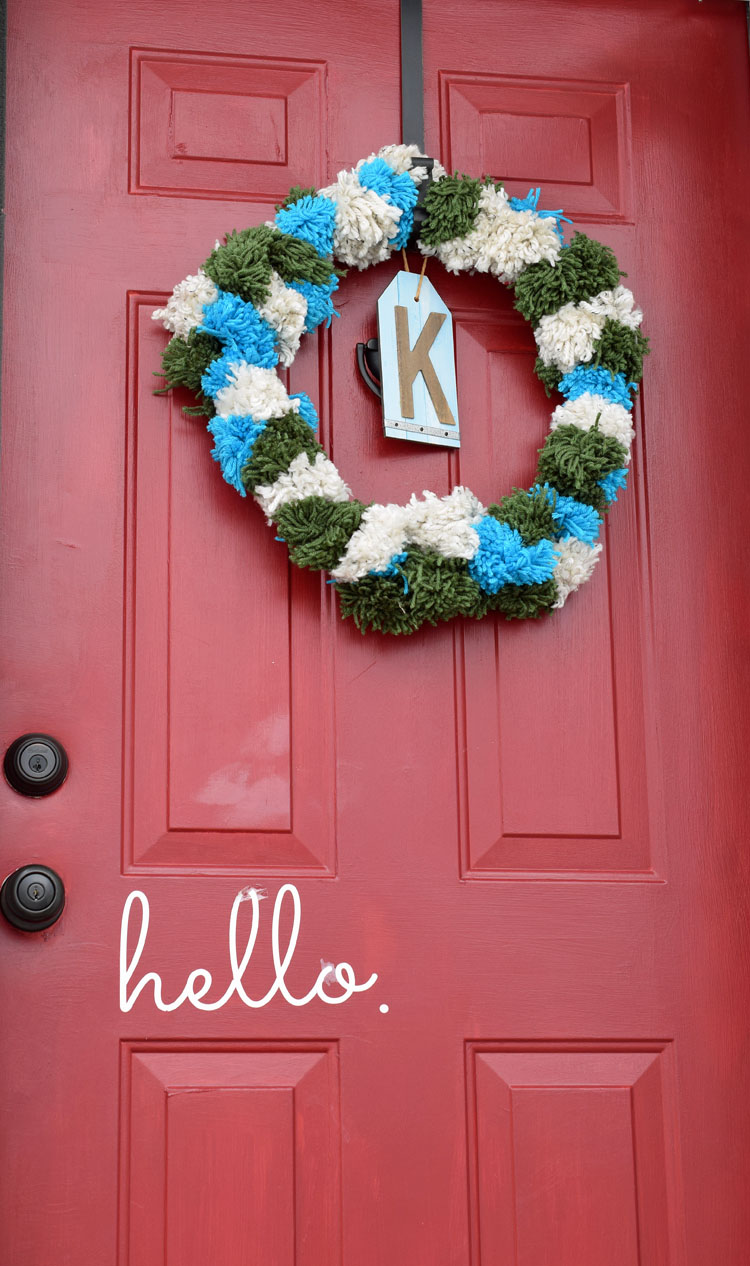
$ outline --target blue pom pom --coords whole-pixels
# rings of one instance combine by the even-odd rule
[[[220,464],[223,478],[245,498],[246,491],[241,479],[241,472],[250,457],[254,443],[267,425],[267,421],[255,422],[248,416],[231,415],[224,417],[218,415],[210,420],[207,428],[216,442],[211,455]]]
[[[310,332],[324,322],[330,327],[332,317],[340,315],[334,309],[331,296],[338,287],[338,278],[333,274],[329,283],[316,285],[308,281],[289,282],[290,288],[295,289],[306,298],[308,306],[305,322],[305,331]]]
[[[323,195],[305,195],[296,202],[278,211],[275,217],[275,225],[283,232],[310,243],[322,257],[333,255],[333,239],[335,223],[336,203]]]
[[[595,368],[579,365],[561,379],[559,389],[562,395],[572,401],[586,393],[597,394],[612,402],[617,403],[628,409],[632,408],[633,403],[629,393],[637,390],[637,383],[627,382],[622,371],[614,375],[604,367]]]
[[[390,193],[392,179],[395,174],[392,168],[380,157],[376,157],[361,165],[357,172],[358,179],[361,185],[372,190],[381,196],[387,197]]]
[[[318,424],[318,416],[312,401],[306,393],[300,391],[290,395],[290,400],[299,400],[299,417],[309,425],[313,431],[317,430]]]
[[[531,490],[531,495],[543,492],[552,508],[552,515],[561,536],[573,536],[590,545],[597,541],[602,520],[594,508],[571,497],[562,495],[547,483],[543,485],[535,485]]]
[[[603,480],[599,481],[599,486],[603,489],[608,502],[617,501],[617,492],[621,489],[627,489],[627,482],[628,468],[623,467],[610,473]]]
[[[357,173],[360,183],[365,187],[371,189],[393,205],[399,207],[402,212],[398,225],[398,232],[391,242],[395,250],[406,245],[413,227],[413,210],[418,198],[418,189],[408,173],[397,173],[381,158],[375,158],[362,165]]]
[[[541,583],[552,576],[558,557],[552,541],[545,539],[532,546],[525,545],[518,531],[488,515],[482,518],[476,528],[480,541],[480,547],[468,566],[469,573],[485,592],[496,594],[504,585]]]
[[[219,290],[216,300],[210,304],[204,305],[204,316],[199,331],[216,337],[233,353],[235,360],[244,360],[248,363],[266,368],[273,368],[278,362],[278,355],[275,350],[276,335],[269,323],[264,320],[253,305],[244,301],[237,295]]]
[[[222,388],[228,385],[230,381],[229,374],[231,369],[237,365],[238,361],[237,355],[229,352],[211,362],[201,377],[202,392],[207,396],[214,398]]]

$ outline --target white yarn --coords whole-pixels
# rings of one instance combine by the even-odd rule
[[[576,399],[557,406],[552,414],[550,430],[554,431],[560,425],[573,425],[582,430],[588,430],[598,422],[598,428],[603,434],[616,440],[628,450],[626,465],[630,460],[630,446],[635,435],[630,412],[622,405],[597,394],[584,393]]]
[[[269,323],[277,334],[276,346],[281,364],[286,367],[291,364],[299,348],[307,313],[307,300],[302,294],[285,284],[277,272],[273,271],[268,295],[263,304],[258,307],[258,314]]]
[[[579,305],[580,309],[619,321],[629,328],[634,329],[641,325],[643,314],[641,310],[635,307],[635,301],[632,292],[626,287],[619,285],[614,289],[601,292],[590,300],[582,301]]]
[[[542,362],[546,365],[554,364],[563,374],[571,371],[576,364],[589,362],[593,355],[594,343],[600,337],[605,321],[605,315],[585,310],[571,302],[564,305],[555,313],[543,316],[538,327],[533,331]]]
[[[586,363],[592,359],[595,342],[600,338],[607,317],[619,321],[632,329],[640,324],[643,314],[635,307],[633,293],[622,285],[611,290],[601,292],[589,300],[565,304],[555,313],[543,316],[534,334],[542,361],[546,365],[553,364],[563,373],[569,373],[577,363]]]
[[[361,185],[355,171],[343,171],[338,174],[336,183],[320,190],[319,194],[335,201],[336,211],[333,244],[334,255],[342,262],[361,270],[388,258],[392,249],[391,242],[398,232],[398,223],[402,214],[401,209],[388,203],[379,194]]]
[[[350,499],[351,491],[341,477],[332,461],[322,453],[317,453],[311,465],[307,452],[302,452],[293,459],[288,468],[272,485],[256,485],[254,495],[270,524],[281,506],[311,496],[317,496],[332,502],[344,502]]]
[[[559,557],[553,573],[558,596],[552,607],[561,609],[570,593],[576,590],[590,578],[603,547],[601,543],[591,546],[574,537],[568,537],[556,542],[555,549]]]
[[[192,330],[203,323],[203,305],[213,303],[218,295],[218,288],[201,267],[195,275],[190,275],[175,286],[165,308],[155,310],[152,314],[152,319],[161,321],[165,328],[185,341]]]
[[[441,498],[428,491],[423,492],[424,501],[420,501],[414,493],[406,506],[391,504],[370,506],[364,512],[360,526],[351,538],[344,555],[331,575],[338,581],[355,581],[372,571],[384,571],[394,554],[401,553],[409,544],[439,552],[448,557],[473,558],[479,547],[479,538],[473,526],[484,515],[484,508],[469,489],[457,486],[448,496]]]
[[[448,271],[455,272],[466,270],[491,273],[505,283],[513,283],[526,267],[543,259],[553,264],[560,256],[561,244],[555,230],[555,221],[550,217],[541,217],[532,210],[517,211],[511,207],[505,191],[488,184],[480,192],[477,216],[472,230],[463,238],[454,238],[435,247],[420,246],[424,253],[437,255]]]
[[[364,164],[369,162],[376,158],[381,158],[398,174],[408,173],[413,182],[418,185],[427,178],[427,168],[423,166],[413,166],[413,159],[422,152],[417,144],[395,144],[381,147],[377,154],[373,154],[357,163],[356,170],[359,171]]]
[[[255,422],[280,417],[291,411],[299,412],[299,400],[290,400],[279,377],[273,369],[262,368],[240,361],[229,366],[229,384],[219,390],[214,398],[218,416],[238,415],[251,417]]]

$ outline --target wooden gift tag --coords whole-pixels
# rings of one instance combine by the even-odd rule
[[[452,316],[429,279],[422,277],[419,298],[414,299],[421,279],[418,273],[400,271],[378,300],[378,320],[384,432],[388,437],[453,447],[460,447]]]

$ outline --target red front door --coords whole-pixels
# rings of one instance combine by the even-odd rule
[[[492,173],[521,195],[535,184],[581,228],[613,246],[645,314],[653,348],[638,409],[634,477],[606,527],[605,559],[594,579],[549,622],[456,624],[402,639],[364,636],[338,619],[334,592],[315,575],[291,571],[258,510],[220,481],[202,424],[180,412],[187,399],[152,395],[163,337],[150,313],[227,230],[265,221],[292,183],[319,186],[399,133],[399,5],[304,4],[18,0],[10,6],[3,450],[5,691],[2,748],[30,729],[55,734],[70,754],[69,780],[51,797],[34,801],[2,785],[3,875],[32,861],[51,865],[66,881],[67,909],[48,934],[26,934],[3,923],[3,1261],[12,1266],[384,1266],[742,1266],[748,1260],[744,921],[748,889],[740,760],[748,729],[738,677],[743,628],[748,452],[740,409],[743,104],[747,77],[743,6],[733,0],[424,2],[426,149],[452,169]],[[319,404],[323,439],[358,496],[387,502],[465,482],[486,502],[530,481],[551,408],[533,374],[534,342],[503,289],[485,279],[430,274],[454,314],[462,435],[460,455],[382,439],[377,405],[356,374],[354,344],[375,334],[375,303],[395,264],[344,280],[332,330],[308,338],[291,378]],[[234,992],[218,1010],[156,1008],[153,980],[123,1012],[118,991],[120,919],[130,893],[144,893],[152,919],[135,975],[157,972],[168,1005],[198,968],[212,971],[214,1001],[231,983],[228,929],[234,898],[247,885],[268,890],[245,985],[256,1001],[270,989],[272,906],[284,883],[299,890],[302,926],[286,985],[299,1000],[326,962],[350,961],[364,990],[339,1007],[274,998],[253,1009]],[[252,901],[240,903],[240,954],[250,928]]]

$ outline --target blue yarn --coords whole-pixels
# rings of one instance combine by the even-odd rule
[[[376,157],[361,165],[357,172],[358,179],[361,185],[372,190],[381,196],[390,197],[392,179],[396,174],[383,158]],[[408,176],[409,183],[414,184]]]
[[[207,428],[216,442],[211,454],[214,460],[220,464],[223,478],[245,498],[246,491],[241,479],[241,472],[251,455],[254,443],[267,425],[267,421],[256,422],[249,416],[228,415],[224,417],[216,415],[209,422]]]
[[[340,315],[334,309],[331,296],[338,287],[338,277],[332,275],[328,283],[316,285],[308,281],[289,282],[290,287],[296,290],[306,298],[308,306],[304,329],[309,333],[323,322],[330,326],[332,317]]]
[[[361,185],[374,191],[402,211],[397,234],[392,240],[393,249],[399,249],[407,244],[413,225],[413,210],[418,198],[418,189],[408,173],[396,173],[384,159],[377,157],[359,167],[357,174]]]
[[[231,369],[236,368],[238,361],[237,353],[225,353],[225,354],[211,362],[201,377],[202,392],[213,399],[223,387],[229,385],[230,379],[229,374]]]
[[[278,211],[275,217],[275,224],[283,232],[294,236],[311,244],[321,256],[331,256],[333,252],[333,239],[335,223],[336,203],[323,195],[305,195],[296,202]]]
[[[601,367],[595,368],[583,365],[578,365],[561,379],[558,389],[565,398],[575,400],[585,393],[597,394],[612,402],[617,403],[631,410],[634,404],[628,392],[638,390],[635,382],[627,382],[622,371],[614,375],[608,370]]]
[[[599,486],[603,489],[608,502],[618,501],[617,494],[618,490],[627,488],[627,480],[628,468],[624,467],[614,471],[607,475],[603,480],[599,481]]]
[[[545,539],[534,545],[526,546],[517,530],[487,515],[482,518],[476,526],[481,546],[468,566],[469,573],[485,592],[495,594],[506,584],[530,584],[543,582],[552,576],[558,557],[552,541]]]
[[[312,401],[306,393],[301,391],[290,394],[290,399],[299,401],[299,408],[298,413],[299,417],[309,425],[314,432],[318,427],[318,416]]]
[[[403,580],[403,590],[405,594],[408,593],[408,583],[406,578],[401,571],[399,565],[403,563],[407,557],[407,552],[403,551],[395,554],[391,557],[385,568],[377,570],[371,570],[368,574],[375,576],[386,576],[393,577],[401,575]]]
[[[278,355],[275,349],[276,334],[270,324],[261,317],[253,305],[244,301],[237,295],[219,290],[215,301],[204,306],[203,324],[198,327],[198,332],[209,334],[219,339],[227,349],[233,352],[235,360],[241,359],[250,364],[272,369],[278,362]]]
[[[539,187],[535,189],[532,188],[524,199],[513,197],[509,198],[509,205],[516,211],[530,210],[534,212],[541,218],[553,218],[555,222],[555,231],[561,243],[563,242],[562,222],[573,223],[570,219],[563,214],[562,210],[538,210],[538,202],[541,191]]]
[[[594,508],[571,497],[562,495],[547,483],[543,485],[535,485],[530,491],[530,495],[544,493],[549,504],[553,507],[552,515],[561,536],[573,536],[591,545],[597,540],[601,526],[601,518]]]

